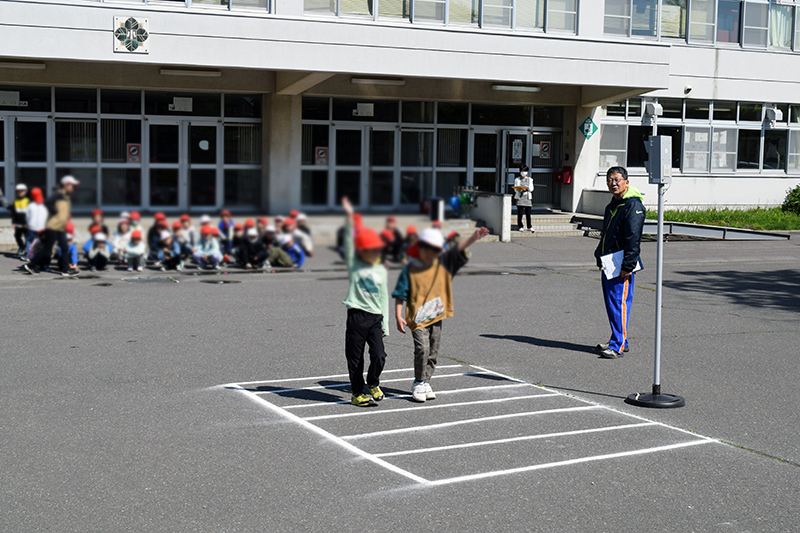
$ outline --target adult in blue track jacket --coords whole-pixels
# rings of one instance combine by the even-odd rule
[[[620,276],[613,279],[607,279],[605,273],[601,274],[603,294],[607,313],[612,332],[608,343],[596,345],[601,357],[611,359],[622,357],[624,352],[628,352],[628,337],[629,321],[634,289],[634,270],[639,261],[640,244],[646,211],[642,202],[643,197],[640,191],[629,185],[627,170],[623,167],[612,167],[607,172],[607,187],[614,197],[605,209],[603,227],[600,242],[595,252],[598,267],[601,266],[601,256],[621,251],[624,253]]]

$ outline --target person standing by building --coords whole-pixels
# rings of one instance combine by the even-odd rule
[[[49,265],[52,258],[53,249],[56,244],[63,250],[70,248],[67,242],[66,226],[69,221],[71,209],[71,194],[79,183],[72,175],[62,177],[60,188],[46,200],[45,204],[49,214],[43,237],[43,246],[30,262],[23,266],[32,275],[39,274],[40,270]],[[62,276],[73,277],[80,273],[76,268],[71,268],[66,254],[62,253],[59,260]]]
[[[628,351],[628,328],[634,289],[634,271],[639,261],[641,240],[646,211],[642,202],[643,197],[640,191],[629,185],[628,174],[625,167],[610,167],[607,173],[607,186],[613,197],[611,201],[605,208],[603,226],[600,242],[595,252],[598,267],[601,267],[601,257],[621,251],[623,255],[620,275],[613,279],[607,279],[606,274],[601,274],[602,286],[606,310],[612,332],[608,344],[598,344],[596,348],[602,358],[613,359],[621,357]]]
[[[524,165],[520,168],[520,174],[515,180],[514,188],[516,192],[515,196],[517,201],[517,214],[519,231],[532,231],[531,220],[532,194],[534,187],[533,181],[529,174],[529,168]],[[522,217],[525,213],[527,224],[527,229],[522,223]]]

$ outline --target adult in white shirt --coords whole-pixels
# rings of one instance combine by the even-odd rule
[[[515,196],[517,208],[517,214],[519,231],[532,231],[531,224],[532,191],[534,190],[533,180],[529,175],[529,170],[527,166],[523,165],[520,169],[520,174],[515,180],[514,186],[516,192]],[[522,217],[523,213],[526,215],[527,229],[522,223]]]

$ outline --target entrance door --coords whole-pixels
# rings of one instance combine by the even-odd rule
[[[502,168],[503,184],[500,192],[511,194],[514,192],[512,188],[515,179],[519,174],[519,170],[522,165],[527,164],[528,159],[529,139],[529,135],[527,131],[511,131],[507,130],[503,132],[503,155]]]
[[[333,168],[334,192],[333,198],[329,198],[329,206],[334,207],[338,206],[342,197],[347,196],[354,205],[362,208],[390,208],[396,204],[399,197],[399,185],[395,177],[398,164],[397,128],[385,128],[366,126],[343,126],[335,128],[335,139]]]
[[[530,163],[531,176],[534,182],[534,189],[532,201],[534,206],[548,207],[560,204],[560,188],[556,186],[555,175],[561,168],[561,133],[555,132],[538,132],[534,131],[531,135],[532,143]]]
[[[48,157],[52,149],[50,132],[52,121],[46,118],[39,118],[18,117],[4,121],[9,124],[5,127],[13,137],[13,142],[9,142],[9,151],[7,157],[9,189],[13,192],[12,183],[25,183],[30,191],[33,187],[40,187],[45,196],[49,195],[51,185],[48,180],[48,161],[52,161],[53,157]]]
[[[154,209],[187,208],[215,208],[221,204],[219,184],[221,180],[219,166],[220,158],[219,127],[216,123],[198,122],[185,120],[162,123],[151,123],[149,129],[149,206]]]
[[[500,174],[498,171],[500,167],[500,150],[501,142],[498,130],[472,131],[473,160],[472,161],[472,184],[480,190],[490,192],[498,192],[500,182],[499,178]]]

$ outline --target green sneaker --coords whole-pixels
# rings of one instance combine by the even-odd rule
[[[356,406],[363,407],[368,407],[376,405],[372,401],[370,397],[364,394],[358,395],[351,395],[351,404]]]
[[[372,397],[375,401],[379,401],[384,400],[385,396],[380,387],[376,385],[375,387],[368,387],[368,390]]]

